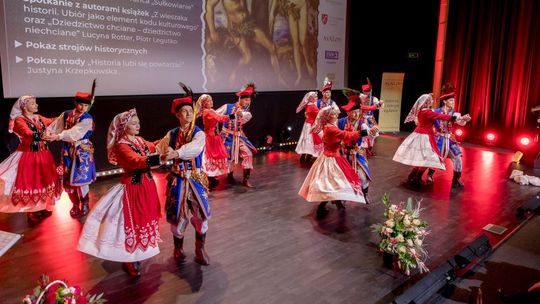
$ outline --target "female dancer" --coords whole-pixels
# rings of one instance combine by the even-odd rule
[[[445,166],[435,141],[433,126],[436,120],[447,121],[465,120],[466,121],[471,118],[466,115],[461,117],[459,113],[455,113],[452,115],[437,113],[431,109],[433,102],[432,94],[423,94],[416,101],[405,120],[405,123],[414,121],[417,126],[413,132],[406,138],[398,148],[393,158],[394,161],[413,166],[408,178],[408,183],[413,187],[418,187],[422,186],[422,174],[429,168],[445,170]]]
[[[361,182],[358,176],[349,163],[339,152],[340,146],[342,142],[356,141],[362,136],[368,135],[365,130],[355,132],[340,130],[337,125],[337,119],[339,111],[332,106],[328,106],[319,111],[313,131],[317,133],[323,130],[323,139],[324,151],[317,159],[312,166],[298,194],[309,202],[321,202],[318,207],[317,212],[317,217],[321,218],[327,214],[326,205],[329,201],[335,201],[337,208],[344,209],[341,200],[352,201],[362,203],[366,203],[365,199],[362,192]]]
[[[316,104],[317,100],[317,92],[312,91],[305,94],[305,95],[295,112],[298,113],[305,108],[305,115],[306,119],[295,150],[297,154],[301,154],[300,161],[308,161],[308,157],[312,157],[317,158],[323,150],[322,140],[319,134],[311,132],[316,118],[319,111]]]
[[[204,132],[206,136],[205,147],[203,154],[202,170],[204,171],[209,178],[211,189],[217,185],[217,181],[216,177],[228,173],[228,154],[218,128],[217,127],[218,123],[222,123],[234,119],[237,115],[241,117],[241,111],[228,115],[223,115],[217,114],[213,108],[213,101],[211,96],[207,94],[202,94],[198,99],[196,103],[196,109],[201,109],[196,112],[203,117]]]
[[[17,212],[27,212],[27,218],[30,223],[36,223],[51,215],[59,184],[57,183],[58,177],[54,160],[47,143],[46,127],[55,120],[35,114],[38,110],[38,105],[34,96],[30,95],[23,95],[15,102],[10,115],[10,132],[14,132],[20,138],[21,142],[16,151],[0,164],[0,212],[12,213]]]
[[[124,173],[119,184],[112,187],[97,203],[88,216],[79,240],[78,249],[83,252],[107,260],[122,262],[125,269],[130,276],[135,277],[140,276],[140,261],[153,257],[159,253],[158,241],[161,241],[159,231],[160,205],[155,182],[150,171],[151,167],[161,164],[154,145],[140,137],[136,136],[139,132],[140,124],[135,108],[115,116],[109,127],[107,142],[108,159],[111,164],[117,164],[124,169]]]

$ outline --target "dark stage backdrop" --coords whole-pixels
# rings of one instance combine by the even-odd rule
[[[469,128],[481,135],[483,130],[494,129],[505,135],[504,139],[511,145],[514,137],[526,133],[533,133],[537,117],[531,113],[531,107],[540,103],[540,1],[532,0],[505,0],[493,1],[489,0],[461,1],[451,0],[450,5],[443,80],[457,85],[457,109],[463,113],[470,113],[472,118]]]
[[[405,72],[401,116],[401,122],[418,96],[431,90],[432,85],[439,5],[439,1],[432,0],[419,3],[384,0],[365,3],[358,1],[349,1],[349,21],[348,46],[349,50],[348,87],[359,88],[369,77],[374,86],[374,96],[380,96],[382,72]],[[96,157],[98,172],[112,167],[106,162],[105,143],[107,129],[111,119],[118,113],[136,107],[141,119],[141,135],[150,141],[164,135],[166,131],[176,125],[175,118],[168,112],[173,95],[133,96],[115,96],[107,97],[99,96],[99,87],[95,107],[90,111],[95,118],[96,128],[93,138],[96,146]],[[287,92],[260,92],[250,107],[254,117],[246,126],[246,132],[255,145],[261,145],[266,135],[272,135],[276,141],[285,140],[289,135],[284,131],[288,126],[292,128],[290,136],[294,141],[298,138],[304,121],[303,113],[296,114],[295,109],[306,91],[291,91]],[[4,99],[0,104],[0,139],[3,143],[0,147],[0,159],[5,159],[16,146],[17,142],[15,137],[7,132],[8,116],[14,99]],[[56,116],[62,111],[74,107],[70,98],[40,98],[38,95],[39,111],[43,116]],[[221,105],[235,100],[233,92],[239,88],[233,87],[230,93],[213,94],[215,109]],[[340,104],[345,104],[345,99],[341,91],[333,91],[333,98]],[[402,130],[410,131],[415,127],[411,125],[401,125]],[[59,144],[55,143],[52,148],[58,157]],[[409,58],[409,53],[418,53],[417,58]],[[184,80],[189,84],[189,76]]]

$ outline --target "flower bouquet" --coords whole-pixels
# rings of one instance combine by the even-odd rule
[[[421,273],[429,271],[424,262],[427,258],[427,253],[423,246],[423,239],[429,233],[426,229],[428,223],[420,218],[420,201],[413,209],[412,198],[408,199],[407,203],[403,202],[396,204],[391,203],[389,197],[386,193],[383,197],[383,204],[385,205],[384,218],[384,222],[372,225],[373,230],[380,236],[379,249],[381,252],[390,254],[397,257],[397,267],[407,275],[410,275],[410,270],[418,267]]]
[[[49,277],[43,274],[38,281],[38,285],[33,289],[31,293],[25,296],[22,301],[23,304],[102,304],[108,302],[103,298],[103,293],[96,295],[83,295],[82,290],[77,286],[68,287],[68,286],[63,280],[56,280],[49,283]]]

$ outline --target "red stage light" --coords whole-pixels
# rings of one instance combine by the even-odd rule
[[[495,140],[496,139],[496,135],[493,133],[492,132],[488,132],[486,135],[486,139],[491,142]]]
[[[459,137],[463,136],[464,132],[462,129],[456,129],[455,131],[455,135]]]
[[[530,138],[529,138],[525,136],[524,136],[520,138],[519,143],[524,146],[528,146],[529,145],[531,141]]]

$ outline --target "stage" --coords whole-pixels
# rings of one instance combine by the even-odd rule
[[[298,155],[291,151],[260,152],[256,157],[251,180],[256,189],[247,189],[240,185],[228,186],[223,178],[218,188],[209,194],[214,214],[209,223],[206,250],[210,258],[210,266],[200,266],[192,261],[194,254],[194,230],[190,225],[186,232],[185,246],[188,261],[177,267],[172,258],[173,240],[168,224],[161,219],[161,254],[142,263],[142,276],[138,280],[129,278],[118,263],[101,260],[78,252],[76,248],[83,221],[74,220],[69,215],[70,204],[65,194],[57,205],[52,216],[36,226],[28,225],[25,214],[0,214],[0,230],[23,234],[22,238],[0,258],[0,303],[17,303],[34,288],[41,273],[45,273],[53,279],[64,279],[88,292],[104,294],[109,303],[389,303],[408,281],[417,278],[414,273],[409,277],[383,267],[381,254],[377,252],[378,237],[369,226],[382,220],[383,205],[380,200],[386,192],[395,203],[411,197],[422,202],[422,217],[428,221],[430,233],[425,240],[429,256],[426,266],[433,268],[452,257],[461,249],[483,233],[487,234],[493,247],[522,222],[515,214],[516,209],[540,191],[535,186],[521,186],[508,179],[513,167],[511,160],[515,151],[464,144],[463,171],[462,179],[466,186],[462,190],[451,189],[451,162],[447,160],[448,171],[435,173],[435,184],[415,191],[404,184],[411,167],[392,162],[394,151],[407,133],[383,135],[376,140],[375,155],[368,161],[374,177],[369,194],[373,204],[360,206],[347,201],[345,212],[340,212],[330,205],[330,214],[322,221],[315,218],[316,204],[306,203],[297,193],[310,167],[300,164]],[[91,206],[119,179],[115,177],[96,181],[91,187]],[[481,228],[490,223],[509,228],[502,236],[486,232]],[[160,193],[164,194],[164,173],[158,170],[154,174]],[[530,175],[540,175],[537,170],[522,168]],[[236,179],[241,181],[241,167],[235,171]]]

